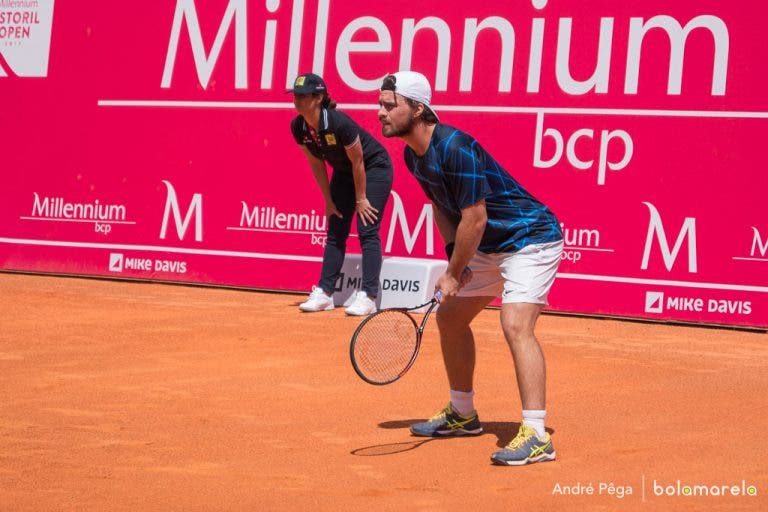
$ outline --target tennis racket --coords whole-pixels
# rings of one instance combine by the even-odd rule
[[[425,325],[430,314],[441,300],[442,296],[439,290],[429,302],[410,308],[392,308],[384,309],[370,315],[362,321],[353,334],[350,344],[350,357],[353,368],[359,377],[369,384],[382,385],[393,383],[403,376],[412,366],[418,354]],[[425,307],[429,306],[420,324],[417,323],[411,312]]]

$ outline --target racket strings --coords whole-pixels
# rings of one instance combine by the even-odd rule
[[[375,382],[384,383],[394,380],[407,368],[417,349],[417,327],[409,315],[401,311],[383,311],[367,321],[357,334],[354,347],[354,357],[359,370],[369,379]]]

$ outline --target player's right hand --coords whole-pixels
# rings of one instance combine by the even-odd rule
[[[465,267],[462,273],[459,284],[459,289],[463,288],[463,287],[471,281],[473,277],[473,273],[469,266]]]
[[[446,272],[439,277],[434,289],[442,294],[443,300],[447,300],[456,295],[461,286],[459,281],[452,275]]]
[[[440,292],[443,299],[448,299],[455,296],[461,288],[471,281],[473,277],[473,273],[469,267],[465,267],[458,281],[453,275],[446,272],[438,279],[435,288],[436,292]]]

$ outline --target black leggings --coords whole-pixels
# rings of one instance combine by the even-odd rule
[[[355,215],[356,197],[353,177],[350,173],[334,172],[330,184],[331,195],[338,211],[342,214],[343,218],[333,215],[328,220],[327,240],[324,253],[320,280],[318,286],[329,295],[333,294],[344,260],[347,240],[350,232],[352,219]],[[381,220],[392,186],[392,168],[366,169],[366,196],[371,205],[378,210],[376,223],[365,225],[357,217],[357,227],[362,254],[362,289],[371,297],[377,297],[379,292],[379,280],[382,263],[382,249],[380,237]]]

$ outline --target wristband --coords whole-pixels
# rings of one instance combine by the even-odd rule
[[[448,260],[450,260],[452,256],[454,250],[455,244],[454,242],[451,242],[445,245],[445,252]]]

